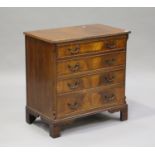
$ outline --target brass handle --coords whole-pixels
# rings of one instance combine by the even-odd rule
[[[80,69],[80,65],[81,64],[77,63],[74,65],[68,65],[69,70],[72,72],[76,72]]]
[[[72,110],[77,110],[79,108],[80,104],[78,102],[74,102],[72,103],[68,103],[68,107]]]
[[[77,46],[73,48],[68,48],[68,50],[70,53],[74,55],[74,54],[78,54],[80,50],[80,48],[81,47]]]
[[[103,78],[103,82],[106,83],[112,83],[114,81],[115,77],[114,75],[106,74],[108,75],[104,75]]]
[[[103,93],[103,100],[106,102],[110,102],[114,100],[115,98],[115,94],[111,93]]]
[[[112,58],[113,59],[109,59],[105,60],[105,64],[110,65],[114,65],[116,61],[116,59]]]
[[[106,48],[111,49],[116,48],[116,41],[112,40],[110,41],[105,44]]]
[[[72,83],[67,83],[68,87],[71,89],[75,89],[79,87],[81,80],[77,80]]]

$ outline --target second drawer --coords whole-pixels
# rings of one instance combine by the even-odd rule
[[[57,93],[65,93],[67,92],[79,90],[92,88],[102,86],[108,86],[110,85],[124,82],[125,73],[124,69],[120,69],[118,70],[102,72],[96,74],[90,75],[86,75],[82,77],[74,78],[65,79],[61,80],[58,80],[57,87]]]
[[[83,57],[80,59],[74,59],[70,60],[58,61],[57,68],[57,72],[58,76],[64,75],[77,73],[86,71],[90,71],[105,68],[112,67],[116,66],[123,65],[125,64],[126,52],[122,51],[122,52],[115,53],[111,53],[104,55],[93,56],[87,57]]]

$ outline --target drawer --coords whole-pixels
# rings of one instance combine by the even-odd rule
[[[65,117],[79,114],[94,110],[98,109],[99,108],[109,108],[113,106],[118,106],[116,105],[124,104],[124,87],[120,85],[116,86],[111,88],[105,89],[103,87],[99,89],[95,89],[84,92],[86,91],[84,91],[80,93],[71,93],[67,95],[60,95],[57,99],[57,118],[63,118]]]
[[[72,74],[80,72],[94,70],[98,69],[111,67],[115,66],[124,65],[125,63],[125,58],[126,52],[118,52],[120,53],[115,53],[103,55],[87,57],[84,57],[80,59],[74,59],[70,60],[58,61],[57,68],[57,72],[58,76],[63,75]]]
[[[116,50],[125,49],[126,45],[126,36],[123,36],[119,37],[114,37],[101,39],[97,41],[91,41],[83,43],[71,43],[66,45],[60,46],[57,47],[57,56],[58,58],[62,58],[71,56],[75,56],[85,54],[99,51],[101,52],[105,52],[111,50]]]
[[[57,85],[57,93],[63,93],[72,91],[76,91],[79,90],[92,88],[102,86],[106,86],[106,87],[111,85],[120,83],[124,83],[125,77],[125,72],[122,68],[121,70],[110,71],[102,72],[96,74],[90,75],[86,75],[82,77],[71,78],[67,79],[58,80]]]

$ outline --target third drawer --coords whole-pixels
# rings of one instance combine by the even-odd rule
[[[104,71],[90,75],[85,75],[81,77],[71,78],[64,79],[58,80],[57,85],[57,93],[64,93],[68,92],[81,90],[84,89],[94,88],[96,87],[103,86],[107,87],[111,85],[120,83],[124,83],[125,77],[125,70],[123,69],[117,69],[119,70],[105,71]]]

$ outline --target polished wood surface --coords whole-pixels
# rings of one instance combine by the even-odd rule
[[[80,77],[76,76],[76,78],[71,78],[73,77],[66,79],[58,80],[57,85],[57,92],[60,93],[64,93],[68,92],[81,90],[86,89],[102,86],[108,87],[107,86],[120,83],[124,83],[125,81],[125,74],[124,69],[118,69],[120,70],[106,71],[102,71],[97,74],[87,75]]]
[[[91,25],[85,25],[69,27],[62,28],[50,29],[41,30],[28,32],[25,32],[25,35],[48,42],[55,43],[59,43],[78,40],[84,39],[87,39],[99,37],[106,36],[116,35],[123,34],[128,34],[128,32],[126,30],[118,28],[116,28],[109,26],[101,24],[93,24]]]
[[[124,65],[125,63],[125,59],[126,55],[125,51],[119,51],[121,52],[109,53],[105,55],[91,56],[84,57],[79,59],[74,59],[59,61],[57,64],[57,72],[58,76],[69,74],[74,74],[80,72],[82,72],[90,70],[94,70],[98,69],[111,67],[115,66]]]
[[[120,36],[119,36],[103,38],[97,40],[89,41],[85,41],[78,43],[77,42],[59,46],[58,47],[57,49],[58,53],[57,57],[59,58],[70,57],[82,55],[87,54],[98,52],[104,53],[102,52],[108,52],[110,50],[124,50],[126,46],[126,35],[122,35]]]
[[[120,112],[120,120],[123,121],[128,119],[128,107],[125,100],[125,83],[126,61],[126,51],[128,35],[129,32],[122,29],[113,28],[105,25],[96,24],[94,25],[78,26],[65,28],[44,30],[29,32],[25,32],[26,62],[26,79],[27,93],[26,116],[26,122],[30,124],[34,122],[37,117],[40,117],[42,121],[49,125],[50,133],[51,137],[55,138],[60,136],[61,127],[64,122],[73,120],[82,117],[95,114],[100,112],[107,111],[111,113],[116,112]]]
[[[119,104],[124,104],[124,87],[120,86],[112,86],[114,87],[106,88],[106,89],[103,87],[94,89],[90,89],[87,91],[84,90],[80,92],[73,92],[69,94],[61,95],[58,96],[57,111],[57,117],[60,118],[65,117],[79,113],[83,113],[88,111],[92,109],[101,108],[105,108],[118,105]]]
[[[56,53],[52,52],[55,48],[54,46],[48,43],[28,37],[26,37],[26,64],[27,84],[27,106],[31,107],[31,109],[35,109],[35,110],[49,118],[52,117],[52,113],[51,113],[54,109],[54,105],[56,93],[55,94],[56,76],[56,65],[55,61]]]

